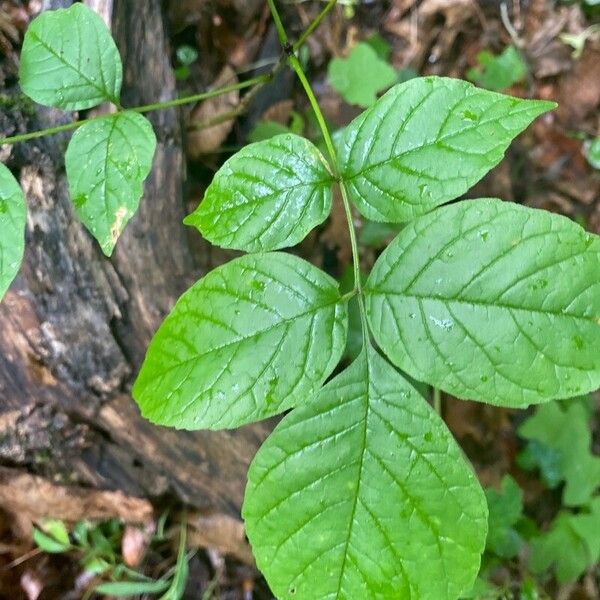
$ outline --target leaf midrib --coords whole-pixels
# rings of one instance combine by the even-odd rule
[[[342,585],[343,576],[344,577],[350,541],[352,534],[355,517],[363,476],[364,460],[367,450],[367,445],[368,427],[370,407],[369,398],[370,385],[369,378],[370,374],[368,354],[366,348],[365,351],[366,381],[365,409],[363,419],[364,427],[363,425],[362,440],[358,473],[358,481],[350,515],[350,523],[344,545],[342,564],[340,568],[340,573],[337,586],[335,600],[340,600],[340,596]]]
[[[252,206],[258,207],[287,192],[288,193],[304,187],[311,188],[319,188],[333,185],[334,179],[330,178],[312,182],[300,182],[288,187],[282,187],[272,191],[262,196],[258,196],[254,199],[250,200],[238,188],[233,191],[239,193],[246,201],[217,209],[207,209],[200,217],[205,218],[215,216],[219,216],[225,213],[244,209],[244,207],[251,207],[247,210],[252,210]],[[291,204],[294,200],[284,200],[283,204]],[[220,189],[218,193],[223,193]]]
[[[322,310],[342,303],[341,297],[339,297],[334,301],[329,302],[316,307],[311,310],[302,312],[290,318],[284,319],[273,324],[266,328],[261,330],[214,347],[208,350],[181,361],[165,370],[159,371],[153,370],[153,376],[151,380],[164,376],[166,373],[187,365],[191,362],[198,360],[212,353],[236,344],[239,344],[252,339],[298,319],[314,314]]]
[[[426,142],[414,147],[401,152],[383,160],[363,166],[360,170],[352,174],[348,174],[344,171],[343,180],[350,181],[370,171],[385,165],[391,162],[398,160],[413,153],[438,144],[458,135],[466,133],[484,125],[500,120],[509,116],[512,117],[531,110],[532,107],[528,105],[523,110],[515,111],[511,111],[508,115],[504,115],[487,119],[455,132],[443,135],[430,142]],[[481,154],[482,157],[491,152],[491,151]],[[461,151],[453,149],[457,153],[461,154]]]
[[[97,90],[106,100],[114,101],[112,94],[107,88],[103,88],[90,79],[81,71],[75,66],[65,60],[65,58],[58,53],[34,31],[30,31],[29,34],[33,38],[51,54],[60,62],[69,68],[84,79],[89,85]]]
[[[596,317],[592,315],[588,317],[567,312],[529,308],[502,303],[487,302],[480,300],[470,300],[458,298],[448,298],[440,296],[432,296],[409,293],[379,290],[373,289],[364,289],[365,295],[378,296],[399,296],[403,298],[410,298],[418,300],[430,300],[439,301],[443,303],[453,303],[467,305],[491,307],[515,311],[520,311],[553,316],[569,318],[588,321],[600,326],[600,315]]]

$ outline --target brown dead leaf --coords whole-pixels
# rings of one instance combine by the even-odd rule
[[[254,565],[254,559],[249,545],[246,539],[243,523],[239,520],[224,514],[188,514],[188,545],[192,547],[199,547],[216,550],[224,554],[233,556],[245,564]]]
[[[189,158],[195,160],[204,155],[209,154],[218,149],[229,134],[234,124],[234,119],[227,119],[222,122],[217,122],[238,106],[239,102],[239,91],[236,90],[204,101],[199,104],[191,111],[188,124],[188,133],[186,143],[186,150]],[[237,83],[238,79],[232,68],[227,64],[221,72],[211,87],[216,88]]]
[[[566,127],[576,127],[588,116],[597,111],[600,104],[600,50],[587,44],[581,57],[576,63],[572,71],[561,80],[559,91],[559,105],[557,112],[560,119]]]
[[[266,109],[262,115],[261,120],[277,122],[282,125],[287,125],[290,119],[290,115],[295,103],[291,99],[287,99],[275,103]]]

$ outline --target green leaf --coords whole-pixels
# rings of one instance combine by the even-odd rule
[[[260,449],[250,468],[243,511],[248,535],[259,567],[280,600],[417,598],[454,599],[470,588],[476,576],[485,542],[487,523],[486,500],[473,472],[442,421],[419,394],[371,348],[317,394],[311,402],[287,415]]]
[[[377,93],[386,89],[396,82],[396,72],[388,63],[381,59],[371,45],[363,42],[356,45],[347,58],[334,58],[328,65],[328,77],[331,85],[348,103],[366,107],[370,106],[377,100]]]
[[[563,493],[563,503],[568,506],[579,506],[589,502],[600,485],[600,457],[594,456],[591,450],[592,439],[587,409],[582,401],[574,402],[563,408],[558,402],[552,403],[539,407],[534,415],[527,419],[519,429],[519,435],[525,438],[539,443],[557,455],[560,479],[564,479],[566,483]]]
[[[392,48],[389,42],[382,36],[378,33],[375,33],[365,40],[365,43],[371,47],[376,53],[378,58],[384,61],[388,62],[389,60]]]
[[[554,449],[547,446],[535,440],[530,440],[522,451],[517,455],[517,463],[523,469],[531,471],[539,468],[539,470],[545,485],[550,489],[554,489],[559,485],[563,478],[560,453]]]
[[[95,587],[94,591],[99,594],[104,594],[108,596],[122,597],[123,596],[131,596],[141,594],[154,594],[159,593],[165,590],[169,587],[169,581],[158,580],[156,581],[129,581],[109,582],[103,583]]]
[[[479,69],[473,69],[470,73],[469,78],[477,84],[485,88],[496,91],[500,91],[507,88],[516,83],[520,82],[527,75],[527,66],[519,51],[513,46],[508,46],[500,55],[496,56],[486,51],[479,53],[477,59],[481,66]]]
[[[337,363],[345,347],[348,311],[339,294],[337,283],[327,275],[303,260],[287,253],[245,255],[217,268],[199,281],[181,297],[152,340],[133,392],[144,416],[155,423],[189,429],[233,427],[272,415],[304,402],[320,387]]]
[[[267,120],[257,122],[257,123],[248,136],[248,141],[252,143],[261,142],[277,136],[291,133],[290,128],[278,122]]]
[[[325,160],[317,148],[308,140],[292,134],[285,134],[246,146],[227,161],[216,174],[197,210],[186,218],[184,222],[197,227],[207,240],[222,247],[238,249],[252,252],[272,250],[295,245],[303,239],[311,229],[325,220],[331,209],[331,187],[333,179]]]
[[[105,101],[118,102],[122,81],[122,64],[116,45],[101,17],[81,3],[75,3],[70,8],[44,12],[32,21],[25,35],[22,49],[19,75],[21,87],[25,94],[40,104],[71,110],[80,110],[95,106]]]
[[[416,379],[442,389],[458,397],[512,407],[521,407],[555,398],[563,398],[597,389],[600,384],[600,238],[588,233],[575,223],[564,217],[498,200],[486,199],[460,202],[440,209],[407,225],[378,259],[366,285],[368,319],[377,342],[394,363]]]
[[[551,102],[518,99],[479,89],[466,82],[450,78],[427,77],[410,80],[391,89],[372,107],[360,115],[345,129],[338,142],[340,171],[347,184],[351,198],[365,217],[377,221],[400,222],[407,221],[463,194],[501,160],[511,140],[529,125],[534,118],[556,106]]]
[[[183,598],[189,574],[189,570],[188,559],[186,553],[186,526],[184,523],[180,530],[180,536],[177,560],[175,567],[175,572],[171,581],[169,588],[160,600],[180,600]]]
[[[82,561],[83,569],[89,573],[98,575],[105,573],[111,570],[111,565],[105,559],[98,557],[90,556],[89,558]]]
[[[489,511],[487,548],[497,555],[504,558],[511,558],[517,555],[523,543],[519,534],[514,527],[523,516],[523,492],[511,476],[505,475],[502,480],[500,492],[490,487],[485,491]]]
[[[18,272],[23,258],[24,248],[24,235],[27,213],[24,195],[19,185],[7,167],[0,163],[0,301]]]
[[[189,66],[197,60],[199,55],[197,49],[193,47],[186,44],[183,44],[177,48],[176,53],[177,58],[182,65]]]
[[[395,223],[385,223],[366,220],[363,224],[359,234],[358,240],[361,245],[368,246],[376,249],[385,247],[390,240],[398,234],[402,227],[402,226]]]
[[[72,549],[66,527],[62,521],[53,519],[47,519],[42,523],[43,531],[36,528],[33,529],[33,540],[40,549],[48,553],[62,553]]]
[[[69,535],[66,526],[63,521],[56,519],[46,519],[43,523],[43,528],[45,532],[59,542],[65,545],[70,545]]]
[[[85,225],[96,239],[107,256],[111,255],[117,240],[127,223],[137,210],[143,191],[143,183],[150,171],[156,145],[156,139],[151,125],[146,118],[136,112],[123,112],[111,116],[90,121],[79,128],[72,137],[65,156],[65,162],[70,192],[77,213]]]
[[[588,161],[590,165],[596,169],[600,169],[600,137],[597,137],[591,142],[587,148],[586,155]]]
[[[550,531],[531,541],[530,569],[535,573],[540,573],[551,567],[555,570],[558,582],[562,583],[574,581],[589,567],[595,565],[600,558],[600,507],[600,496],[594,500],[588,513],[581,513],[576,515],[564,512],[560,513],[553,523]]]

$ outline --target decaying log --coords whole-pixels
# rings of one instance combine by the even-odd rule
[[[106,259],[75,216],[67,194],[63,156],[69,135],[45,138],[15,146],[5,161],[17,175],[25,191],[29,208],[25,258],[21,271],[0,307],[0,464],[4,465],[1,487],[11,478],[6,468],[43,476],[55,484],[118,491],[124,495],[155,500],[166,495],[196,507],[238,515],[248,464],[267,431],[267,426],[252,426],[233,432],[182,432],[156,427],[143,420],[130,396],[130,387],[151,336],[180,293],[210,265],[204,256],[197,256],[198,239],[192,245],[181,222],[184,215],[183,190],[185,175],[179,115],[176,110],[164,110],[150,115],[158,137],[158,149],[139,212],[123,234],[112,259]],[[114,0],[113,31],[124,62],[123,105],[128,106],[170,98],[176,95],[161,0],[132,3],[128,0]],[[0,108],[0,126],[5,136],[66,121],[71,117],[53,109],[33,109]],[[68,0],[47,0],[45,9],[69,5]],[[58,506],[47,506],[49,516],[57,516]],[[0,506],[9,494],[3,489]]]

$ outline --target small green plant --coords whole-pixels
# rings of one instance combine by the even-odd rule
[[[188,575],[188,558],[185,551],[186,535],[185,526],[181,527],[177,564],[162,579],[154,580],[126,566],[120,554],[120,545],[123,532],[122,524],[116,519],[94,524],[86,521],[77,522],[70,533],[63,521],[55,519],[46,519],[41,524],[41,528],[33,528],[33,540],[41,551],[52,554],[66,553],[70,552],[79,555],[79,562],[85,571],[105,579],[93,586],[85,597],[89,597],[92,592],[118,597],[149,593],[154,594],[163,593],[160,600],[178,600],[182,598]]]
[[[589,567],[597,563],[600,558],[600,496],[600,458],[592,454],[590,425],[591,409],[589,399],[585,398],[564,403],[554,402],[538,407],[535,414],[524,422],[518,433],[529,441],[519,459],[521,466],[530,469],[538,468],[543,481],[551,489],[563,483],[562,500],[563,507],[547,530],[532,538],[530,566],[534,573],[540,573],[553,566],[559,583],[574,581]]]
[[[522,598],[526,585],[536,587],[536,579],[542,582],[547,572],[551,570],[559,584],[572,583],[600,560],[600,543],[597,538],[600,527],[600,458],[592,455],[590,423],[593,407],[591,397],[565,401],[557,401],[540,405],[523,423],[519,429],[519,435],[526,440],[525,446],[518,456],[518,465],[527,470],[537,470],[543,483],[551,490],[563,485],[561,506],[551,522],[540,527],[523,513],[523,492],[511,476],[504,476],[499,490],[492,488],[485,489],[489,512],[489,529],[484,560],[475,593],[468,597],[488,597],[485,593],[488,577],[499,564],[505,564],[508,559],[518,559],[525,576],[522,586]],[[491,585],[489,592],[491,598],[505,597]]]
[[[397,81],[397,73],[377,52],[369,43],[361,42],[354,47],[347,58],[335,58],[328,65],[328,76],[331,86],[349,103],[364,107],[368,107],[375,103],[378,93],[387,89]]]
[[[176,55],[179,65],[174,72],[177,79],[183,80],[188,78],[190,74],[190,70],[189,68],[198,58],[198,51],[193,47],[185,44],[178,47],[176,51]]]
[[[272,0],[268,0],[286,58],[301,82],[321,130],[327,156],[298,134],[277,135],[243,148],[219,169],[198,209],[185,220],[214,244],[248,253],[210,272],[183,294],[154,337],[132,392],[144,415],[155,423],[186,429],[235,427],[290,410],[256,455],[249,472],[243,515],[258,564],[278,599],[420,598],[442,600],[456,599],[472,587],[486,542],[488,512],[484,492],[443,421],[405,376],[463,398],[516,408],[592,391],[600,385],[600,239],[564,217],[492,199],[461,201],[450,205],[500,161],[512,139],[555,103],[513,98],[477,88],[464,81],[435,77],[416,78],[394,87],[332,139],[317,101]],[[80,163],[67,159],[67,172],[78,212],[107,254],[136,208],[155,142],[150,127],[138,112],[190,101],[183,99],[124,111],[83,124],[71,141]],[[22,89],[36,100],[69,109],[85,108],[105,99],[119,104],[120,62],[92,13],[81,5],[43,15],[31,25],[22,54]],[[336,186],[346,214],[353,255],[353,285],[343,294],[335,280],[308,262],[279,250],[296,245],[329,215]],[[352,205],[368,220],[404,225],[363,282]],[[347,344],[349,302],[356,304],[361,349],[350,365],[334,373]],[[18,197],[12,181],[2,190],[2,199]],[[89,39],[104,39],[104,53],[88,46]],[[334,6],[330,0],[316,22]]]
[[[477,84],[485,88],[496,91],[501,91],[523,80],[527,73],[527,66],[520,52],[513,46],[509,46],[504,49],[500,55],[496,56],[486,50],[480,52],[477,56],[479,65],[469,70],[467,74],[467,78]]]

